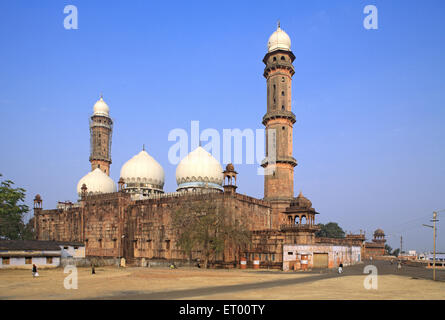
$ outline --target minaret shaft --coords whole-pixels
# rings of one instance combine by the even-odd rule
[[[292,52],[287,50],[276,50],[266,54],[263,61],[266,66],[264,72],[264,76],[267,80],[267,112],[263,118],[263,123],[266,128],[266,159],[262,166],[265,168],[264,195],[265,200],[274,201],[292,200],[293,196],[294,167],[298,164],[292,155],[293,151],[293,139],[292,132],[295,121],[295,115],[292,113],[291,100],[292,77],[295,72],[292,63],[295,58]],[[276,138],[275,143],[275,165],[271,159],[269,153],[270,149],[268,143],[270,134],[274,134]]]
[[[111,157],[111,150],[112,134],[113,122],[111,118],[107,116],[103,115],[97,115],[93,114],[90,119],[90,159],[92,171],[99,168],[108,175],[110,174],[110,166],[112,162]]]

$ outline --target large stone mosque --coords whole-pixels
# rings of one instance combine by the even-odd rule
[[[357,263],[364,257],[366,244],[364,234],[348,235],[340,239],[315,237],[319,228],[314,221],[318,213],[313,207],[310,200],[301,194],[294,198],[294,169],[297,163],[292,154],[292,131],[296,119],[291,107],[291,92],[292,78],[295,72],[293,64],[295,57],[291,50],[291,39],[278,25],[277,30],[269,37],[268,50],[263,60],[265,67],[263,74],[267,82],[267,110],[262,120],[267,135],[268,129],[276,129],[276,158],[273,168],[266,158],[261,165],[272,173],[264,176],[264,199],[259,199],[237,193],[237,172],[232,164],[228,164],[224,170],[219,162],[201,146],[191,152],[181,160],[176,169],[177,191],[168,193],[164,191],[165,172],[154,157],[143,150],[127,161],[120,170],[120,178],[117,183],[110,178],[111,148],[113,125],[109,107],[102,97],[95,103],[90,120],[90,155],[91,171],[79,180],[77,187],[79,200],[75,202],[60,202],[55,210],[43,210],[40,194],[35,197],[34,208],[36,237],[40,240],[73,241],[85,243],[87,257],[115,258],[124,257],[130,263],[138,264],[142,261],[184,261],[189,258],[177,244],[177,235],[172,224],[172,215],[186,203],[191,204],[212,201],[245,226],[251,233],[251,243],[247,249],[236,250],[228,246],[215,260],[215,265],[230,267],[238,265],[241,259],[251,266],[255,263],[268,268],[296,269],[306,267],[334,267],[340,263],[347,264]],[[201,259],[199,247],[192,253],[192,260]]]

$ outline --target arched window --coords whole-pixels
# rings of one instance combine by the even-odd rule
[[[281,56],[281,60],[284,61],[285,61],[285,57],[283,56]]]

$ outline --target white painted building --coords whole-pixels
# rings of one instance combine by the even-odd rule
[[[302,245],[297,245],[287,244],[283,246],[283,271],[296,270],[303,269],[303,265],[306,264],[308,268],[329,268],[338,267],[341,262],[345,266],[346,266],[358,263],[361,261],[361,246],[346,246],[326,244]]]
[[[85,246],[83,243],[73,242],[55,242],[60,246],[61,250],[61,257],[64,258],[85,258]]]
[[[69,242],[43,241],[36,240],[0,240],[0,268],[25,269],[31,269],[34,263],[38,268],[54,268],[59,266],[62,258],[68,257],[83,258],[85,257],[85,247],[83,243]]]

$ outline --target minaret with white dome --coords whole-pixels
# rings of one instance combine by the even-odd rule
[[[181,160],[176,169],[176,179],[178,187],[177,192],[191,192],[207,190],[222,191],[223,175],[223,170],[221,164],[208,152],[200,146],[194,150]]]
[[[291,46],[291,42],[290,38],[287,34],[287,33],[282,30],[280,26],[280,23],[278,21],[277,30],[269,37],[268,44],[268,52],[271,52],[277,50],[283,50],[290,51]]]
[[[292,138],[293,124],[297,121],[293,112],[292,114],[291,101],[292,77],[295,72],[293,64],[295,57],[291,50],[291,40],[278,23],[277,29],[270,37],[268,41],[268,51],[263,60],[265,67],[263,75],[267,80],[267,111],[263,118],[262,122],[266,129],[266,142],[268,139],[269,135],[275,133],[276,159],[268,159],[267,149],[266,152],[266,158],[261,165],[265,168],[264,193],[265,200],[284,203],[293,199],[293,194],[294,168],[298,162],[292,157],[293,147],[293,136]]]
[[[89,159],[91,163],[92,171],[98,168],[108,175],[110,174],[111,156],[111,148],[112,136],[113,122],[109,114],[109,108],[101,95],[99,100],[95,103],[92,116],[90,118],[90,157]]]
[[[154,194],[164,193],[163,188],[165,175],[162,166],[151,156],[143,149],[143,150],[126,162],[121,168],[120,177],[125,185],[122,191],[134,194],[138,194],[142,196],[148,196]]]

